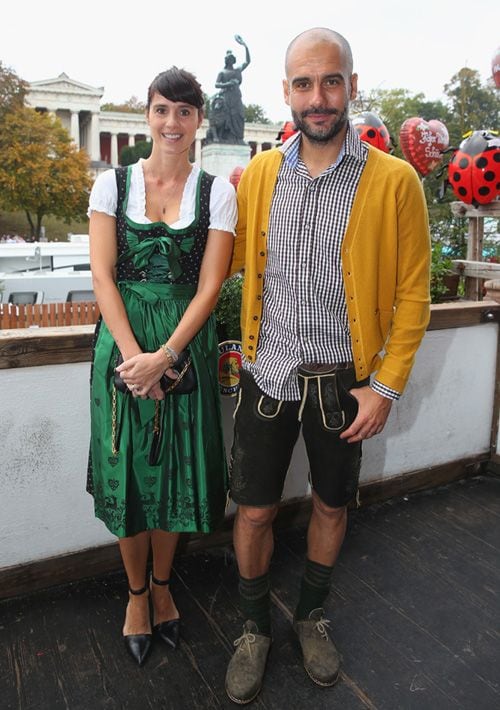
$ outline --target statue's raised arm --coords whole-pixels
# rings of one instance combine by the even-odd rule
[[[246,58],[245,56],[245,61],[241,64],[240,69],[242,71],[250,64],[251,60],[249,50],[247,45],[243,39],[239,34],[234,34],[234,38],[237,43],[241,45],[245,48]]]

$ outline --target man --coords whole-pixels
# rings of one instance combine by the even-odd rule
[[[349,102],[356,97],[357,85],[349,44],[341,35],[326,28],[313,28],[294,38],[286,52],[284,94],[298,132],[279,148],[259,154],[244,171],[238,187],[239,218],[232,271],[244,270],[242,313],[242,342],[244,355],[231,458],[231,496],[238,506],[234,529],[234,545],[238,562],[240,601],[246,623],[225,677],[228,696],[240,705],[251,701],[260,691],[271,640],[269,567],[273,550],[273,525],[291,456],[301,426],[309,460],[312,504],[306,565],[293,626],[301,646],[305,669],[315,684],[332,686],[338,678],[340,660],[324,619],[323,604],[329,592],[331,573],[345,535],[348,503],[357,495],[362,441],[382,432],[394,400],[402,394],[429,319],[430,245],[426,206],[419,178],[410,165],[361,141],[348,121]]]

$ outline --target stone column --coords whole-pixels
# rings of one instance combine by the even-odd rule
[[[201,139],[196,139],[195,142],[195,163],[197,163],[200,167],[201,165]]]
[[[135,146],[135,135],[129,134],[128,137],[128,146],[132,147]]]
[[[80,148],[80,141],[79,120],[79,116],[78,112],[73,112],[72,110],[71,114],[71,118],[70,133],[71,137],[77,148]]]
[[[90,156],[92,161],[98,161],[101,159],[100,150],[100,143],[99,120],[99,113],[92,113],[91,117],[90,138]]]
[[[262,143],[260,142],[256,142],[256,154],[262,152]]]
[[[118,142],[117,137],[118,139],[117,133],[111,133],[111,165],[114,167],[118,166]]]

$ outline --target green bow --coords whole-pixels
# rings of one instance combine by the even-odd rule
[[[182,252],[187,253],[191,250],[194,243],[194,236],[184,237],[179,246],[171,236],[148,237],[140,241],[135,234],[127,231],[127,238],[129,245],[129,249],[122,256],[119,260],[119,262],[125,261],[131,259],[136,269],[140,271],[145,269],[150,263],[153,256],[157,254],[166,257],[173,281],[183,272],[178,262]]]

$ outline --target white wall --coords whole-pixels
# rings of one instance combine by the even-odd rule
[[[92,499],[85,491],[89,429],[88,384],[90,363],[0,370],[0,383],[2,422],[2,450],[0,458],[0,568],[109,543],[115,539],[93,515]],[[423,342],[407,389],[403,397],[393,408],[389,422],[383,434],[365,443],[361,479],[365,482],[399,475],[403,473],[488,452],[494,392],[497,324],[484,324],[479,326],[429,332]],[[284,492],[285,500],[308,494],[307,467],[303,444],[298,443]],[[223,403],[226,443],[229,450],[231,440],[233,398],[224,398]]]

